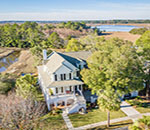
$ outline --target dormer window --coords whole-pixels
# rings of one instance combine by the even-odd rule
[[[81,70],[81,65],[79,65],[79,69]]]
[[[66,80],[66,74],[61,74],[61,80]]]
[[[57,81],[57,75],[55,75],[55,81]]]
[[[63,80],[63,74],[61,74],[61,80]]]
[[[64,80],[66,80],[66,74],[64,74]]]
[[[69,75],[69,79],[72,79],[72,76],[70,72]]]
[[[79,77],[80,76],[80,72],[78,70],[76,73],[77,77]]]

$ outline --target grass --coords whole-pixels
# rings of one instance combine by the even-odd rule
[[[38,130],[67,130],[67,127],[65,123],[61,114],[56,115],[52,115],[48,114],[44,116],[40,119],[40,120],[37,128],[34,129]]]
[[[136,107],[135,109],[141,113],[146,113],[150,112],[150,105],[149,107],[145,108],[147,107]]]
[[[104,112],[99,109],[93,109],[93,110],[84,115],[77,114],[73,114],[69,115],[69,117],[74,127],[77,127],[86,125],[99,122],[104,121],[108,120],[107,119],[107,112]],[[110,113],[110,117],[111,119],[124,117],[126,116],[120,109],[119,111],[113,112]]]
[[[138,98],[140,99],[134,98],[136,99],[132,99],[126,100],[128,103],[132,105],[135,109],[141,113],[146,113],[150,112],[150,100],[146,100],[145,98]]]
[[[87,129],[90,130],[113,130],[114,129],[123,127],[131,125],[133,123],[132,120],[127,120],[125,121],[118,122],[116,123],[112,123],[109,128],[105,125],[101,126],[99,126],[95,128]]]

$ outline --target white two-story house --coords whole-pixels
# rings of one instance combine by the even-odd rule
[[[76,52],[61,53],[53,51],[48,57],[45,50],[43,50],[44,61],[42,66],[38,66],[38,75],[39,83],[43,92],[45,99],[47,104],[48,110],[52,110],[54,108],[60,108],[64,109],[66,113],[71,113],[78,112],[82,109],[86,109],[86,102],[84,97],[82,93],[84,83],[80,80],[80,70],[86,67],[86,62],[85,62],[87,58],[91,53],[86,51]]]

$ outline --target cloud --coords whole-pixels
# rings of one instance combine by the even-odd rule
[[[149,19],[150,17],[150,9],[144,10],[144,8],[142,7],[139,9],[135,9],[135,7],[132,11],[128,9],[124,10],[106,10],[108,9],[102,10],[55,10],[48,12],[44,13],[36,12],[25,12],[7,13],[0,13],[0,19],[1,21],[8,20],[94,20],[111,19]],[[138,7],[136,6],[136,8],[140,8]]]

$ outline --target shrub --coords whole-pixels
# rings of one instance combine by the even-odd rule
[[[11,78],[11,75],[7,74],[0,74],[0,94],[5,94],[9,92],[15,85],[15,81]]]
[[[35,101],[31,99],[25,100],[19,97],[15,97],[17,96],[13,93],[13,94],[7,96],[1,96],[0,101],[0,115],[2,118],[2,120],[0,122],[0,129],[21,130],[33,130],[34,126],[39,122],[37,122],[40,117],[45,115],[47,112],[47,110],[45,102],[43,102]]]
[[[135,34],[137,34],[141,35],[145,33],[148,29],[146,28],[135,28],[131,30],[130,33]]]
[[[149,130],[150,128],[150,116],[143,116],[143,118],[138,120],[139,121],[136,121],[133,125],[129,127],[129,130]]]

